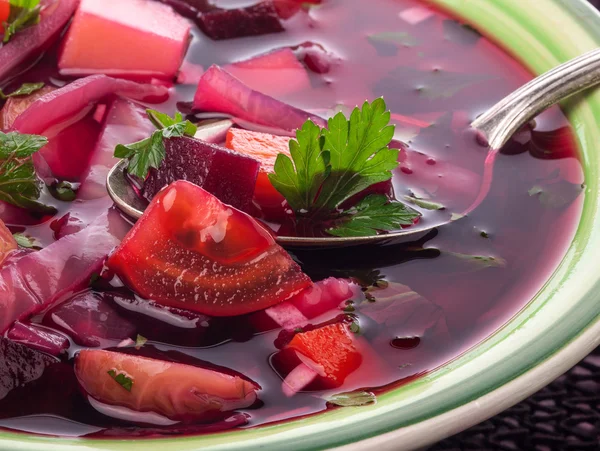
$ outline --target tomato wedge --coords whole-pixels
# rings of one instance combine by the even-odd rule
[[[223,203],[203,189],[189,182],[180,180],[173,183],[159,193],[152,201],[144,214],[109,259],[108,265],[126,284],[140,295],[161,304],[190,310],[213,316],[236,316],[267,308],[286,300],[311,285],[311,281],[285,251],[277,245],[271,234],[250,216]]]
[[[150,358],[102,350],[81,350],[77,356],[75,364],[75,374],[83,390],[95,400],[110,405],[123,407],[139,412],[152,412],[176,421],[194,421],[214,419],[227,412],[251,406],[256,400],[259,386],[237,375],[226,374],[215,370]]]

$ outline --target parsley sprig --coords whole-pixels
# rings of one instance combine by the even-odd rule
[[[341,237],[360,237],[376,235],[380,231],[385,231],[394,230],[404,226],[409,226],[413,224],[415,219],[421,215],[418,212],[400,202],[392,202],[384,195],[369,195],[352,208],[342,213],[341,220],[341,224],[326,231],[330,234]]]
[[[39,83],[24,83],[17,89],[6,95],[1,88],[0,90],[0,99],[5,100],[12,97],[26,96],[31,94],[43,88],[45,84],[43,82]]]
[[[13,36],[24,29],[36,24],[39,23],[41,9],[40,0],[10,0],[10,11],[8,20],[3,23],[4,31],[3,43],[8,43]]]
[[[0,200],[4,201],[19,207],[40,212],[49,212],[54,209],[39,202],[43,184],[36,173],[33,161],[32,155],[47,144],[47,138],[42,136],[22,134],[16,132],[4,133],[0,132]]]
[[[384,196],[369,196],[351,209],[341,211],[341,206],[355,195],[363,191],[371,185],[391,179],[393,170],[398,167],[399,150],[389,148],[394,132],[394,125],[389,125],[390,114],[383,99],[379,98],[370,103],[366,101],[362,107],[353,109],[349,119],[341,112],[328,120],[327,128],[321,128],[309,120],[296,133],[296,140],[289,141],[291,158],[283,154],[279,154],[275,163],[274,172],[268,176],[272,184],[285,198],[297,217],[329,220],[333,216],[337,217],[336,226],[328,229],[328,233],[338,236],[367,236],[412,224],[419,213],[399,202],[391,202]]]
[[[166,156],[166,152],[164,144],[164,139],[176,137],[181,137],[185,135],[194,136],[197,130],[196,126],[183,118],[179,111],[172,119],[169,115],[150,109],[146,113],[157,129],[150,137],[134,143],[126,145],[120,144],[116,146],[114,156],[118,158],[129,158],[128,173],[141,179],[145,179],[151,167],[152,168],[158,169]]]

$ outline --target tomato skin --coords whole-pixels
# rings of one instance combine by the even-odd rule
[[[173,420],[189,422],[214,419],[229,411],[248,407],[256,401],[259,386],[239,376],[222,373],[214,370],[178,363],[102,350],[93,350],[89,349],[80,351],[75,360],[75,373],[83,391],[99,402],[123,407],[142,412],[154,412]],[[115,375],[124,374],[132,381],[130,390],[126,389],[108,373],[113,371]]]
[[[288,346],[313,362],[317,372],[335,386],[341,386],[348,375],[360,367],[363,359],[361,354],[357,349],[354,343],[354,338],[345,323],[335,323],[309,331],[296,334]]]
[[[168,186],[155,197],[143,215],[109,259],[107,264],[127,285],[141,296],[164,305],[190,310],[212,316],[236,316],[267,308],[286,300],[313,284],[285,251],[277,245],[272,235],[250,216],[223,203],[201,188],[186,181],[177,181]]]

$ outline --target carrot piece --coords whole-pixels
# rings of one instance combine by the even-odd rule
[[[337,386],[341,385],[347,376],[360,367],[362,360],[362,356],[355,346],[353,336],[346,325],[341,323],[336,323],[310,331],[296,334],[288,346],[310,360],[310,366],[314,366],[315,371]]]

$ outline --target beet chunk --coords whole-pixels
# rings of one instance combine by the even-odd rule
[[[143,196],[150,201],[162,188],[177,180],[186,180],[204,189],[215,196],[221,201],[247,213],[251,206],[255,186],[260,164],[257,160],[226,149],[217,145],[186,137],[165,139],[166,156],[159,170],[152,169],[143,186]]]
[[[5,398],[12,390],[40,378],[48,366],[58,362],[58,360],[45,354],[31,349],[25,346],[0,337],[0,400]]]
[[[220,40],[282,32],[284,31],[275,7],[273,1],[269,0],[245,8],[233,9],[221,9],[199,13],[197,21],[202,31],[213,40]]]

